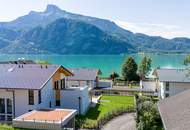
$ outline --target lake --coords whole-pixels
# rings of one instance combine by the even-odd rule
[[[114,71],[118,72],[119,74],[121,71],[121,67],[123,62],[125,58],[129,56],[133,56],[138,64],[144,55],[145,56],[146,55],[152,58],[152,68],[160,67],[165,68],[174,68],[178,67],[180,68],[184,67],[183,62],[183,60],[186,55],[184,54],[140,54],[120,55],[32,55],[14,54],[0,54],[0,61],[15,60],[19,60],[17,59],[23,57],[28,60],[30,60],[28,59],[37,61],[40,60],[45,60],[50,62],[50,63],[62,65],[67,68],[75,68],[84,67],[93,68],[97,68],[101,69],[103,78],[104,77],[107,76]]]

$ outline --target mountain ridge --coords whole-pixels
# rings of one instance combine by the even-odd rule
[[[124,29],[118,26],[112,21],[98,18],[71,13],[61,9],[54,5],[48,5],[45,11],[41,12],[32,11],[28,14],[20,17],[12,21],[8,22],[0,22],[0,53],[48,53],[71,54],[90,54],[115,54],[132,53],[141,51],[148,52],[190,52],[190,38],[178,38],[168,39],[157,36],[150,36],[140,33],[134,33],[130,31]],[[58,51],[56,47],[52,50],[45,47],[47,46],[54,46],[51,44],[55,44],[59,49]],[[56,24],[60,24],[61,20],[65,25],[57,29]],[[82,51],[77,52],[78,47],[77,47],[79,42]],[[67,45],[71,44],[71,41],[74,41],[71,48],[67,48],[66,44]],[[35,33],[38,33],[44,36],[39,38]],[[104,40],[106,36],[107,39],[109,36],[109,42]],[[93,39],[92,35],[97,36],[97,39]],[[51,36],[52,32],[57,36]],[[73,34],[68,30],[72,30],[74,34]],[[60,51],[59,45],[63,49]],[[87,31],[84,29],[86,28],[90,29]],[[105,47],[103,43],[107,43]],[[91,48],[97,48],[94,50]],[[70,26],[65,26],[68,24]],[[107,53],[105,52],[107,48]],[[117,51],[114,49],[117,48]]]

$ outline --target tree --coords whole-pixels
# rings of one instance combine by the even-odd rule
[[[190,62],[190,54],[189,54],[185,57],[184,61],[184,65],[188,65]]]
[[[151,70],[151,65],[152,61],[151,58],[149,58],[145,56],[140,63],[138,72],[140,77],[142,78],[140,79],[144,79],[147,75],[148,76]]]
[[[113,72],[110,76],[110,77],[114,83],[115,78],[118,78],[119,76],[119,74],[115,72]]]
[[[128,81],[136,80],[138,76],[137,75],[137,71],[138,67],[133,57],[128,57],[125,61],[123,65],[122,66],[122,74],[125,80]]]
[[[158,111],[157,104],[156,104],[151,100],[149,101],[145,101],[141,102],[140,107],[139,111],[138,109],[137,127],[138,130],[161,130],[163,126],[162,125],[161,117],[160,116]]]

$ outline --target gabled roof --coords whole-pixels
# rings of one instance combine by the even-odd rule
[[[156,77],[160,80],[158,81],[165,82],[190,82],[190,70],[186,69],[158,69],[156,70],[155,70],[153,74],[157,76]]]
[[[37,89],[41,89],[46,83],[53,75],[56,71],[60,68],[64,69],[68,74],[69,75],[71,75],[71,72],[70,72],[62,67],[62,66],[55,65],[51,65],[43,66],[36,64],[17,65],[13,64],[0,64],[0,89]]]
[[[68,80],[96,80],[96,77],[100,74],[101,74],[100,70],[96,69],[82,68],[77,68],[73,69],[69,69],[69,71],[70,71],[75,75],[71,77],[68,77]]]
[[[189,130],[190,128],[190,90],[188,90],[173,96],[169,97],[160,101],[159,100],[158,106],[161,117],[165,128],[165,130]]]

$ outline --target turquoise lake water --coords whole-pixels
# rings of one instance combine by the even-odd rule
[[[41,60],[45,60],[50,62],[50,63],[62,65],[67,68],[75,68],[84,67],[93,68],[97,68],[101,69],[103,78],[104,77],[107,76],[114,71],[118,72],[119,74],[121,71],[121,67],[123,62],[125,58],[129,56],[133,56],[138,64],[139,62],[144,55],[137,54],[123,55],[24,55],[18,54],[14,55],[10,54],[0,54],[0,61],[14,60],[18,60],[18,58],[24,57],[25,59],[36,60],[34,61]],[[173,54],[144,54],[152,58],[152,68],[155,68],[159,66],[161,67],[168,68],[175,68],[179,67],[180,68],[184,67],[183,64],[183,60],[186,55],[180,54],[181,55]]]

